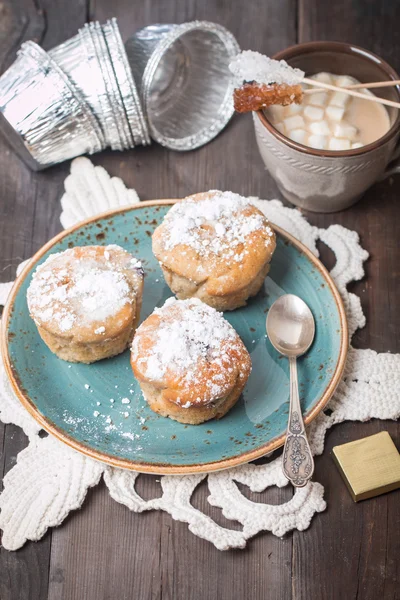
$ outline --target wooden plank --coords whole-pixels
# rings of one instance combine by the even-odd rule
[[[207,542],[195,537],[180,523],[164,518],[168,533],[164,537],[163,553],[166,558],[164,562],[163,596],[171,600],[224,599],[228,598],[282,600],[291,598],[291,569],[292,539],[290,534],[283,539],[277,538],[271,534],[263,533],[248,542],[246,549],[221,552]],[[209,506],[207,501],[208,489],[205,481],[192,501],[195,506],[216,520],[220,525],[230,528],[240,528],[239,523],[233,523],[223,517],[220,510]],[[241,486],[245,495],[253,502],[264,502],[280,504],[289,500],[293,494],[289,487],[280,489],[272,488],[262,493],[253,493]]]
[[[37,187],[35,178],[1,139],[0,144],[0,167],[2,176],[0,182],[0,281],[6,281],[15,277],[15,268],[20,261],[30,256],[32,249],[32,233]],[[31,544],[17,553],[10,553],[1,548],[0,553],[0,597],[4,600],[20,598],[45,599],[47,595],[50,537],[46,536],[41,542],[35,545]],[[0,8],[0,67],[2,71],[13,62],[17,48],[26,38],[40,40],[45,27],[43,15],[34,2],[28,0],[4,1]],[[17,453],[26,445],[26,437],[17,427],[0,425],[1,430],[2,446],[0,458],[0,476],[2,477],[15,463]]]
[[[329,509],[316,519],[309,531],[294,534],[293,587],[293,598],[318,597],[322,600],[336,598],[356,599],[399,598],[398,583],[400,567],[397,558],[399,552],[398,525],[400,518],[400,491],[357,504],[353,503],[332,460],[331,450],[334,445],[357,439],[387,429],[396,443],[400,443],[400,428],[397,423],[373,421],[365,424],[346,423],[335,428],[328,435],[325,452],[316,462],[316,479],[324,485]],[[400,315],[394,300],[400,292],[400,279],[398,275],[398,249],[399,213],[397,202],[400,180],[394,178],[372,187],[358,204],[346,211],[330,215],[307,214],[310,222],[324,228],[335,222],[359,232],[363,246],[370,252],[370,258],[366,266],[367,278],[353,285],[351,289],[360,296],[367,321],[367,327],[357,332],[353,339],[353,346],[360,348],[372,348],[380,352],[399,352]],[[372,50],[393,63],[398,65],[398,51],[393,41],[391,22],[395,5],[388,2],[368,3],[341,1],[333,3],[322,3],[315,0],[299,0],[299,42],[317,39],[332,39],[350,41]],[[326,257],[329,253],[323,249],[322,256]]]
[[[50,558],[51,535],[47,534],[43,539],[36,543],[28,543],[20,550],[16,552],[9,552],[0,547],[0,600],[13,600],[17,599],[42,600],[47,599],[48,587],[48,577]],[[3,458],[5,473],[16,464],[17,455],[27,443],[26,437],[20,429],[12,425],[8,425],[6,429]]]
[[[397,3],[390,0],[364,2],[363,0],[340,0],[336,2],[320,2],[316,0],[299,0],[298,7],[298,18],[299,22],[298,41],[302,42],[316,40],[331,40],[349,42],[366,48],[376,53],[389,62],[396,68],[399,60],[398,49],[399,35],[394,25],[398,16],[398,8]]]
[[[22,42],[32,39],[40,44],[46,27],[44,13],[35,2],[31,0],[6,0],[0,4],[0,72],[2,73],[15,59],[15,54]]]
[[[4,140],[0,138],[0,167],[1,171],[0,188],[0,277],[3,282],[14,278],[16,266],[23,260],[29,257],[60,229],[58,218],[60,210],[59,200],[63,181],[68,171],[68,165],[63,165],[38,174],[31,172],[9,148]],[[68,33],[68,24],[72,23],[73,32],[76,28],[76,15],[73,22],[68,16],[68,8],[64,7],[62,19],[57,19],[56,2],[39,5],[31,0],[14,0],[3,2],[0,7],[0,62],[2,71],[13,62],[17,49],[24,40],[33,39],[39,43],[48,40],[47,48],[64,39],[61,27]],[[50,532],[39,543],[29,543],[21,550],[10,553],[1,548],[0,553],[0,596],[2,600],[47,599],[51,538]],[[15,463],[17,454],[26,444],[26,437],[16,426],[1,426],[3,441],[0,468],[0,475],[8,471]],[[81,2],[72,3],[74,16]],[[87,10],[83,4],[82,23]],[[55,29],[56,22],[60,25]]]
[[[161,563],[160,544],[162,525],[162,515],[158,513],[133,514],[125,507],[112,500],[103,482],[99,487],[90,491],[83,507],[71,515],[61,527],[53,532],[49,592],[48,600],[107,599],[129,600],[136,598],[143,600],[161,599],[160,576]],[[159,485],[152,478],[146,477],[144,492],[148,495],[154,494],[153,486]]]

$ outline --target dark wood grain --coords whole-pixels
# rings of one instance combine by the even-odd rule
[[[36,544],[30,543],[16,553],[7,552],[4,548],[0,548],[0,600],[28,599],[41,600],[47,598],[49,573],[50,569],[50,548],[51,538],[48,534]],[[11,425],[6,427],[3,451],[4,473],[15,465],[18,452],[26,445],[26,437],[19,428]]]
[[[47,175],[43,180],[28,170],[1,139],[0,144],[0,166],[1,170],[0,187],[0,272],[2,282],[14,278],[16,266],[44,242],[49,231],[50,204],[56,205],[56,198],[51,198],[49,207],[42,211],[41,226],[35,217],[38,206],[42,201],[42,194],[50,192],[50,197],[54,195],[46,184]],[[37,544],[29,544],[18,553],[12,554],[0,548],[0,600],[12,600],[22,598],[47,599],[50,558],[50,537],[47,536]],[[15,0],[0,3],[0,62],[2,71],[14,60],[16,51],[21,43],[27,39],[42,41],[46,26],[44,14],[35,2],[28,0]],[[15,464],[17,454],[26,444],[26,437],[17,427],[0,425],[3,440],[0,470],[1,476]]]
[[[331,458],[331,447],[387,428],[398,445],[400,440],[399,424],[374,421],[364,424],[343,423],[328,434],[325,454],[317,459],[315,479],[324,484],[329,510],[315,518],[309,530],[286,536],[283,541],[269,534],[258,535],[244,551],[221,552],[189,532],[187,526],[157,512],[137,515],[112,501],[103,483],[89,492],[82,509],[71,514],[61,527],[48,533],[40,543],[27,543],[23,549],[12,554],[0,549],[0,600],[106,600],[111,599],[204,600],[212,599],[255,600],[346,600],[399,599],[400,491],[354,505]],[[144,0],[140,2],[129,0],[44,0],[8,0],[0,4],[0,68],[9,66],[21,41],[34,38],[48,49],[72,35],[87,18],[103,20],[117,15],[124,40],[140,27],[157,22],[177,23],[198,18],[219,22],[234,32],[241,46],[272,54],[290,44],[311,39],[341,39],[367,46],[400,68],[399,30],[394,22],[400,3],[374,0],[339,0],[329,3],[312,0],[253,0],[245,4],[238,0]],[[257,150],[250,116],[235,117],[223,133],[209,145],[190,153],[171,152],[156,145],[123,153],[103,152],[92,159],[136,189],[142,199],[177,197],[210,188],[223,188],[266,198],[279,197],[276,186],[264,168]],[[367,278],[353,286],[361,298],[368,325],[354,336],[355,346],[399,353],[400,313],[397,300],[400,292],[398,233],[400,229],[398,202],[400,178],[374,185],[359,204],[347,211],[333,215],[306,215],[313,224],[324,228],[336,222],[358,231],[371,256],[367,266]],[[59,231],[60,198],[69,163],[35,174],[30,172],[0,138],[0,281],[13,279],[16,265]],[[16,427],[0,425],[0,475],[14,464],[16,455],[26,442],[25,437]],[[194,494],[193,504],[226,526],[239,526],[226,521],[219,510],[207,505],[208,488],[205,481]],[[266,490],[262,495],[243,490],[252,501],[282,502],[291,498],[291,488]],[[158,477],[140,476],[137,489],[147,498],[160,495]],[[332,263],[331,252],[322,247],[322,257],[328,265]]]

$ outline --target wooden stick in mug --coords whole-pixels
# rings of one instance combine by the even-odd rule
[[[379,88],[390,87],[400,85],[400,80],[392,80],[388,81],[383,81],[367,83],[363,83],[355,84],[341,88],[342,89],[366,89]],[[321,88],[311,88],[304,91],[305,94],[312,94],[317,92],[321,92],[324,90]]]
[[[366,100],[393,107],[400,108],[400,103],[389,100],[384,99],[374,95],[367,95],[348,88],[336,86],[307,78],[303,78],[302,82],[306,83],[313,87],[321,88],[322,90],[327,89],[332,91],[345,93],[351,96],[361,98]]]

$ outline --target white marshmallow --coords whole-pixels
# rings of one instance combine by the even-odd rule
[[[330,84],[332,84],[332,78],[330,74],[326,72],[322,72],[312,76],[311,79],[325,83]]]
[[[357,135],[358,131],[356,127],[349,124],[350,123],[343,122],[335,125],[333,131],[335,137],[340,138],[347,138],[351,141],[354,141]]]
[[[350,149],[351,146],[350,141],[351,140],[339,138],[332,137],[329,141],[328,149],[331,150],[345,150]]]
[[[281,122],[278,122],[273,124],[273,126],[280,132],[284,134],[285,134],[286,130],[284,124]]]
[[[285,107],[278,105],[273,105],[268,108],[268,112],[272,117],[272,118],[277,120],[280,121],[283,117],[285,113]]]
[[[326,112],[326,116],[331,120],[338,122],[342,120],[345,110],[344,108],[329,105],[326,109],[325,112]]]
[[[305,123],[303,118],[299,115],[295,115],[288,118],[284,119],[284,124],[287,130],[290,131],[293,129],[301,129],[305,128]]]
[[[354,149],[360,148],[364,146],[365,145],[359,142],[355,142],[351,144],[351,148]]]
[[[308,103],[315,106],[325,106],[327,103],[328,94],[325,92],[318,92],[308,95]]]
[[[348,87],[357,83],[357,82],[353,77],[349,76],[340,76],[336,78],[335,83],[338,87]]]
[[[319,121],[323,119],[324,114],[324,110],[322,108],[309,105],[305,107],[304,112],[304,116],[311,120],[315,121]]]
[[[345,107],[349,99],[349,95],[344,92],[337,92],[333,93],[329,102],[330,105],[335,106],[341,107]]]
[[[301,144],[304,144],[306,139],[306,131],[302,129],[294,129],[289,132],[288,137],[294,141]]]
[[[327,146],[327,142],[328,138],[326,136],[318,135],[310,135],[308,139],[308,145],[313,148],[318,149],[325,149]]]
[[[296,114],[302,111],[303,109],[302,105],[300,104],[292,103],[286,107],[287,112],[287,116]]]
[[[313,122],[309,124],[309,129],[312,134],[321,135],[330,135],[331,133],[330,127],[329,127],[328,123],[324,120],[321,121]]]

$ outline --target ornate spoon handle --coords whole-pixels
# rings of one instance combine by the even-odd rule
[[[295,357],[289,357],[290,371],[290,405],[287,432],[283,455],[283,469],[285,475],[295,487],[301,487],[305,486],[313,474],[314,468],[314,463],[309,444],[307,438],[303,421],[298,389],[297,365]]]

